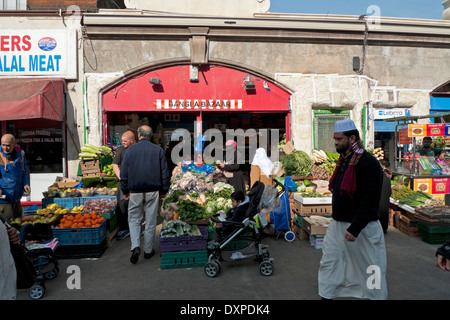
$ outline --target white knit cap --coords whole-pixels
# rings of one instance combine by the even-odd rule
[[[336,122],[335,124],[335,128],[334,132],[344,132],[348,131],[357,130],[355,123],[351,120],[349,119],[345,119],[347,120],[341,120]]]

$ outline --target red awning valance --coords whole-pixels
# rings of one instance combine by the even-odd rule
[[[59,121],[63,121],[63,98],[65,79],[41,79],[17,78],[15,79],[0,79],[0,121],[11,120],[40,119],[46,119]]]
[[[190,65],[180,65],[162,68],[132,77],[110,89],[103,94],[102,106],[104,112],[182,112],[204,111],[235,112],[289,112],[291,94],[276,84],[260,77],[232,68],[214,65],[200,67],[197,81],[190,81]],[[253,90],[245,90],[244,85],[247,81],[253,81],[254,85]],[[153,84],[149,81],[156,77],[160,84]]]

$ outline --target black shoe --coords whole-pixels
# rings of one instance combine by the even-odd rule
[[[155,255],[155,251],[153,250],[149,253],[145,253],[144,251],[144,259],[149,259],[153,256]]]
[[[130,258],[130,262],[133,264],[136,264],[138,261],[140,254],[140,249],[141,248],[137,247],[132,250],[132,254]]]

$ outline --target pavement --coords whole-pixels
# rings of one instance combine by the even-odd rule
[[[202,267],[179,269],[160,269],[161,260],[158,240],[155,244],[156,255],[149,260],[144,260],[142,254],[138,263],[134,265],[129,262],[130,254],[130,238],[120,241],[113,239],[109,247],[99,258],[59,259],[59,275],[46,283],[47,292],[39,301],[48,300],[144,300],[203,301],[278,301],[321,300],[318,295],[317,274],[322,252],[310,245],[309,241],[297,238],[292,242],[265,236],[263,243],[269,246],[270,257],[274,259],[274,273],[270,276],[262,276],[259,272],[259,264],[253,258],[234,262],[222,261],[222,272],[215,278],[207,277]],[[450,296],[450,273],[444,272],[435,266],[435,253],[439,245],[432,245],[425,242],[419,237],[409,236],[390,226],[385,236],[387,251],[387,280],[389,300],[448,300]],[[28,289],[18,290],[17,300],[31,300]],[[79,271],[79,287],[73,288],[73,268]],[[156,238],[161,227],[159,223]]]

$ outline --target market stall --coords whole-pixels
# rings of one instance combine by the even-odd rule
[[[112,173],[110,164],[112,161],[113,151],[107,146],[97,147],[90,145],[86,145],[81,149],[80,158],[80,167],[81,175],[76,179],[57,177],[54,183],[44,191],[40,209],[37,205],[27,208],[22,217],[10,221],[15,228],[23,231],[26,242],[48,241],[54,238],[58,239],[59,245],[56,249],[55,253],[58,258],[70,258],[99,257],[111,244],[113,239],[117,232],[117,226],[116,213],[118,182]]]
[[[448,219],[448,207],[445,200],[450,192],[449,183],[450,183],[449,156],[448,156],[450,132],[450,124],[438,121],[449,115],[450,113],[441,113],[424,116],[413,116],[389,119],[384,120],[397,122],[396,131],[397,152],[395,158],[391,203],[391,213],[393,224],[405,233],[411,236],[421,236],[423,240],[429,243],[440,243],[450,238],[450,219]],[[433,123],[416,123],[422,119],[434,119]],[[423,140],[429,140],[429,145],[426,146]],[[429,212],[433,212],[433,218],[430,218]]]

